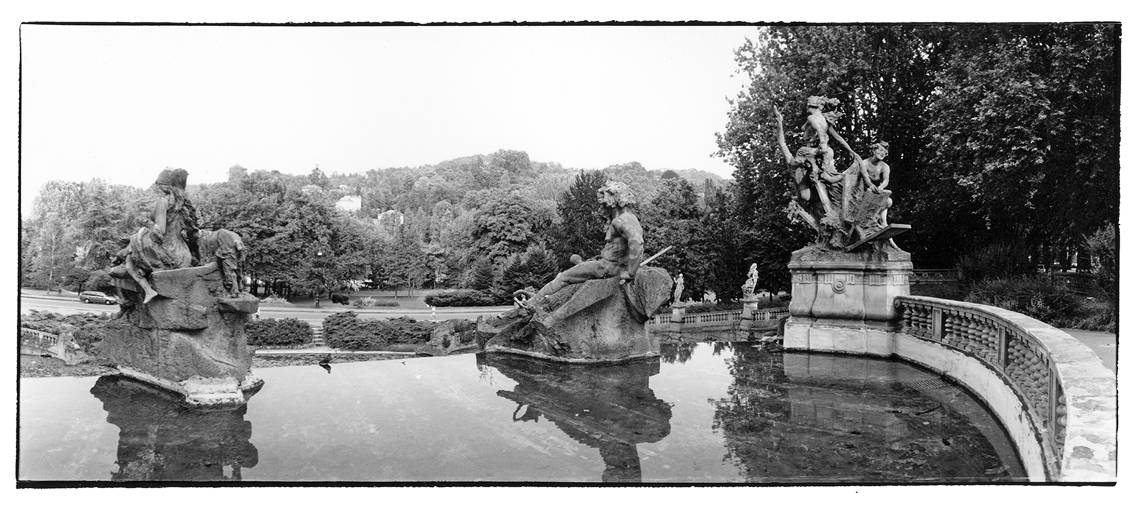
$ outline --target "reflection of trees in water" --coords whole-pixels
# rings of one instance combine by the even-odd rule
[[[809,356],[801,354],[789,356],[763,351],[749,344],[728,343],[721,348],[733,354],[725,360],[734,379],[724,398],[710,400],[715,407],[713,428],[725,434],[726,460],[734,463],[748,481],[906,481],[918,478],[946,480],[1010,480],[1010,475],[984,435],[963,416],[906,385],[869,381],[862,358],[826,357],[838,364],[819,376],[806,366]],[[879,361],[872,374],[882,374],[902,365]]]
[[[599,451],[605,464],[602,482],[637,482],[641,480],[640,459],[635,446],[639,443],[658,442],[669,434],[672,412],[669,404],[657,398],[649,386],[649,377],[660,371],[657,359],[635,361],[610,365],[582,365],[555,363],[509,354],[479,354],[476,359],[479,367],[490,366],[517,383],[512,391],[500,390],[497,395],[518,402],[512,417],[516,422],[535,421],[544,416],[572,439]]]
[[[125,378],[101,377],[90,392],[102,402],[109,422],[120,428],[117,456],[118,471],[112,473],[112,480],[121,481],[145,480],[166,481],[216,481],[241,480],[241,467],[252,468],[258,461],[257,450],[250,442],[253,427],[245,420],[246,406],[228,410],[212,410],[194,409],[182,404],[179,398]]]
[[[660,354],[661,361],[668,363],[684,363],[691,359],[694,350],[698,344],[694,342],[687,342],[681,341],[681,342],[662,344]]]

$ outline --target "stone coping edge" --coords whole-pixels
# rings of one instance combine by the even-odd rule
[[[342,355],[382,355],[405,356],[416,356],[417,352],[377,351],[364,350],[360,351],[344,350],[324,350],[302,349],[259,349],[254,351],[254,355],[263,356],[305,355],[329,355],[333,356]]]
[[[1117,453],[1117,383],[1115,374],[1106,367],[1093,351],[1068,333],[1026,315],[992,306],[921,296],[899,296],[895,301],[907,300],[952,309],[964,309],[979,312],[1022,330],[1047,350],[1052,360],[1065,397],[1066,413],[1066,428],[1059,480],[1067,482],[1115,482]]]

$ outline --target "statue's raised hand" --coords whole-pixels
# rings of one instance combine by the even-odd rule
[[[781,113],[778,108],[774,105],[772,105],[775,117],[777,121],[778,122],[782,124],[783,120],[783,117]]]

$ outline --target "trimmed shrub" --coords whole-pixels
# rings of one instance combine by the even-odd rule
[[[264,319],[252,320],[245,325],[247,344],[255,346],[285,346],[306,344],[312,342],[313,332],[309,324],[295,318],[285,318],[281,319]]]
[[[427,305],[438,307],[457,307],[480,306],[491,306],[499,304],[496,299],[492,294],[481,290],[459,289],[426,296],[424,300]]]
[[[1071,327],[1075,322],[1084,317],[1082,299],[1054,283],[1046,277],[1033,276],[1007,279],[994,279],[975,283],[966,298],[966,302],[990,305],[1021,313],[1056,327]]]
[[[387,320],[373,319],[361,319],[355,312],[350,311],[331,314],[325,318],[323,325],[325,339],[330,347],[348,350],[381,350],[392,344],[420,344],[428,341],[436,324],[432,322],[421,322],[404,317]]]
[[[1100,331],[1117,333],[1117,315],[1115,310],[1116,305],[1108,302],[1092,300],[1092,301],[1086,299],[1083,304],[1082,316],[1074,320],[1068,327],[1085,330]]]
[[[379,299],[369,296],[358,298],[353,300],[352,305],[357,308],[374,307],[399,307],[398,301],[385,299]]]
[[[262,304],[289,304],[288,300],[282,297],[274,296],[268,296],[261,299],[260,302]]]
[[[1108,225],[1085,237],[1085,243],[1089,250],[1092,261],[1092,271],[1098,288],[1102,291],[1103,295],[1114,307],[1118,297],[1118,275],[1117,234],[1114,226]]]

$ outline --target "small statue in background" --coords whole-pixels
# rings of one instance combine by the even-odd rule
[[[746,300],[750,300],[755,298],[755,287],[758,281],[758,272],[756,263],[752,263],[749,269],[747,280],[742,286],[743,298]]]
[[[674,291],[673,293],[674,305],[677,305],[681,303],[681,299],[682,293],[684,289],[684,278],[683,273],[679,273],[674,280]]]

